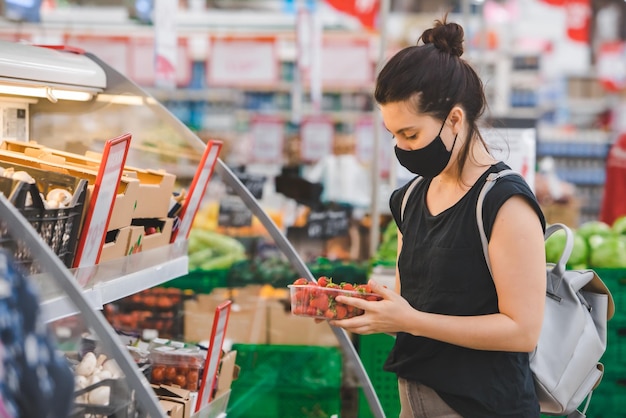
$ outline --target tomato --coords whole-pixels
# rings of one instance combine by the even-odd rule
[[[192,384],[197,385],[198,380],[199,378],[199,374],[198,370],[192,370],[194,369],[190,370],[188,374],[187,373],[187,378],[188,384]]]
[[[187,377],[185,375],[179,374],[175,376],[173,383],[176,385],[180,386],[181,388],[186,386],[187,381]]]
[[[293,283],[293,285],[308,285],[309,283],[309,281],[305,278],[301,278],[303,277],[296,279]]]
[[[153,367],[151,377],[152,375],[152,382],[157,383],[159,383],[163,381],[164,377],[165,366],[159,365],[157,365]]]
[[[173,381],[175,378],[177,374],[177,372],[176,367],[170,366],[168,366],[165,370],[164,375],[165,379],[169,381]]]

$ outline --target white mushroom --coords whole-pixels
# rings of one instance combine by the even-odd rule
[[[108,405],[109,403],[110,391],[110,387],[106,386],[101,386],[96,388],[89,392],[88,402],[91,404],[100,405]]]
[[[82,376],[87,377],[91,376],[95,369],[97,364],[97,360],[95,354],[92,352],[87,352],[83,357],[81,361],[76,367],[75,374]]]
[[[24,171],[15,171],[12,176],[12,179],[17,180],[28,183],[35,183],[35,181],[31,175]]]
[[[60,188],[56,188],[51,190],[47,193],[46,198],[47,202],[54,201],[65,206],[70,203],[72,196],[70,192],[64,189]],[[106,355],[105,358],[106,360]]]

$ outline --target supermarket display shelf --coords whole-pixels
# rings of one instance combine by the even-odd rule
[[[94,309],[102,309],[103,305],[138,292],[161,284],[167,281],[188,274],[187,242],[180,242],[130,255],[121,259],[108,261],[88,268],[73,269],[72,273],[83,289],[83,294],[89,301]],[[55,282],[47,274],[43,273],[32,277],[39,284],[42,300],[41,306],[43,318],[48,322],[54,321],[80,312],[69,299],[58,287],[53,287]]]
[[[204,407],[199,411],[193,414],[192,414],[190,418],[219,418],[226,417],[226,412],[231,392],[232,391],[228,390],[216,398],[211,401],[206,407]]]

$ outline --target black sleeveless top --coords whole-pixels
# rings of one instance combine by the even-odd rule
[[[408,199],[402,222],[400,214],[401,203],[406,190],[411,182],[393,192],[390,199],[391,212],[403,236],[403,244],[398,263],[401,281],[401,295],[417,310],[434,313],[463,316],[490,314],[498,312],[497,294],[484,257],[476,219],[476,205],[480,190],[488,174],[510,168],[501,162],[490,167],[456,204],[436,216],[430,214],[425,203],[425,196],[431,181],[425,178],[415,188]],[[405,333],[398,333],[395,344],[384,366],[385,370],[396,373],[398,377],[421,383],[433,389],[454,409],[465,418],[487,418],[540,417],[539,405],[529,364],[529,353],[475,350]],[[483,206],[483,218],[486,235],[490,236],[497,212],[505,201],[515,195],[524,196],[536,212],[545,230],[545,221],[534,194],[523,179],[518,176],[506,176],[499,180],[486,196]]]

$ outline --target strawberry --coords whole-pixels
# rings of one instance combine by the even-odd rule
[[[308,285],[309,283],[309,281],[305,278],[301,278],[303,277],[296,279],[293,283],[293,285]]]
[[[344,305],[337,305],[335,309],[336,313],[335,315],[336,319],[342,319],[346,317],[348,312],[348,310],[346,306]]]
[[[342,282],[341,284],[341,288],[344,290],[354,290],[355,288],[353,284],[345,282]]]
[[[328,277],[324,276],[322,276],[318,278],[317,283],[320,287],[327,287],[328,284],[332,282],[331,281]]]

